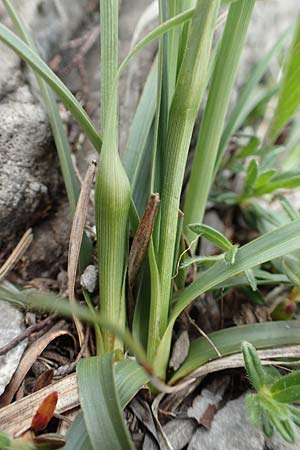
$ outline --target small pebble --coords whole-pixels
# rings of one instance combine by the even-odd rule
[[[93,293],[95,290],[97,281],[98,273],[98,269],[97,267],[93,265],[88,265],[81,276],[80,281],[81,286],[85,289],[90,293]]]

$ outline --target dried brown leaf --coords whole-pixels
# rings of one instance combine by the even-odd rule
[[[134,237],[131,247],[128,262],[128,275],[129,283],[132,288],[136,277],[140,269],[146,254],[150,240],[153,229],[155,218],[157,213],[160,200],[158,192],[151,195],[149,201],[139,226]]]
[[[86,220],[91,189],[95,174],[96,168],[96,162],[92,161],[89,166],[82,185],[73,220],[70,238],[68,257],[68,294],[71,305],[72,304],[76,303],[75,290],[76,276],[80,251]],[[73,318],[78,335],[80,346],[83,344],[84,340],[83,324],[74,316]]]
[[[5,276],[13,267],[19,260],[23,255],[31,243],[33,239],[32,229],[28,229],[22,237],[21,239],[11,254],[5,262],[0,268],[0,280],[4,278]]]
[[[58,392],[58,401],[55,413],[62,414],[79,406],[79,402],[76,372],[64,378],[58,382],[44,388],[20,400],[0,409],[0,430],[11,435],[19,434],[20,435],[30,428],[32,418],[36,410],[43,400],[45,398],[54,390]]]

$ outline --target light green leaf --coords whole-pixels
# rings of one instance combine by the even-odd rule
[[[255,348],[250,342],[244,341],[241,347],[246,369],[247,370],[247,374],[252,385],[258,393],[265,386],[266,380],[266,375],[263,367],[257,353]]]
[[[201,224],[191,224],[187,226],[191,231],[200,237],[202,237],[208,240],[214,245],[219,248],[225,251],[230,250],[232,249],[233,245],[222,233],[215,229],[207,225]]]
[[[186,258],[180,265],[179,269],[185,269],[189,267],[193,264],[195,264],[200,267],[200,270],[203,270],[220,260],[223,260],[226,254],[219,254],[221,255],[208,256],[208,257],[204,256],[200,256],[190,257]]]
[[[258,176],[258,164],[256,160],[252,159],[249,164],[246,172],[246,176],[244,186],[244,192],[245,194],[249,194],[252,192]]]
[[[239,245],[233,245],[231,249],[226,252],[224,256],[225,262],[229,265],[233,265],[235,262],[236,255],[239,247]]]
[[[94,450],[104,449],[109,450],[135,450],[128,431],[124,422],[120,400],[117,395],[113,362],[113,355],[108,353],[100,357],[92,357],[83,359],[78,363],[77,368],[80,401],[89,437]]]
[[[245,145],[235,158],[240,159],[246,158],[255,154],[256,154],[258,148],[260,143],[260,141],[258,137],[254,136],[249,141],[246,146]]]
[[[278,171],[275,169],[270,169],[261,173],[257,178],[255,184],[255,189],[258,189],[264,186],[269,183],[272,179],[277,173]]]
[[[272,424],[277,431],[286,442],[293,444],[296,442],[296,438],[295,431],[292,424],[291,424],[289,420],[282,420],[278,419],[276,415],[274,415],[270,414],[269,416]]]
[[[152,370],[142,345],[138,341],[134,340],[128,330],[121,329],[118,324],[109,320],[102,314],[90,311],[88,308],[76,303],[77,304],[70,305],[69,301],[56,295],[39,291],[29,289],[20,291],[9,283],[0,283],[0,299],[16,305],[26,307],[33,310],[45,311],[53,313],[55,311],[62,315],[70,318],[74,315],[80,320],[92,324],[100,325],[103,328],[110,331],[113,335],[118,337],[136,357],[139,363],[150,371]]]
[[[269,418],[268,414],[264,411],[263,411],[261,416],[262,420],[262,428],[265,435],[269,438],[274,434],[274,428]]]

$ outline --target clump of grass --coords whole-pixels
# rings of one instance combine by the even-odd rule
[[[123,421],[121,410],[142,385],[150,379],[153,385],[167,391],[174,389],[166,384],[173,327],[180,314],[199,296],[209,291],[229,287],[237,278],[239,284],[255,291],[260,283],[278,283],[275,274],[256,272],[256,267],[300,249],[300,218],[295,211],[283,224],[273,223],[271,231],[241,247],[202,223],[209,193],[219,170],[226,147],[231,137],[255,106],[252,97],[255,88],[267,69],[268,63],[282,43],[284,36],[254,70],[230,115],[228,111],[237,71],[255,1],[187,0],[159,0],[160,24],[142,40],[118,67],[118,0],[100,0],[101,39],[101,134],[68,89],[39,57],[28,33],[9,0],[3,2],[15,25],[19,37],[0,24],[0,39],[18,53],[32,68],[38,78],[57,146],[71,210],[75,211],[79,190],[71,162],[70,151],[56,106],[54,92],[71,112],[99,155],[95,197],[100,306],[99,311],[93,310],[88,293],[83,292],[89,308],[84,307],[32,291],[16,292],[5,286],[0,287],[1,298],[38,308],[51,308],[94,324],[97,338],[98,357],[82,360],[78,369],[79,388],[84,416],[71,431],[69,437],[73,449],[80,449],[83,434],[90,448],[134,448]],[[277,136],[294,115],[300,99],[298,94],[284,108],[299,73],[299,19],[279,88],[265,94],[264,100],[278,93],[278,104],[263,143],[254,135],[235,158],[253,157],[247,166],[243,194],[216,192],[213,197],[218,201],[243,204],[256,197],[284,188],[294,188],[300,185],[299,173],[277,173],[270,156]],[[135,54],[154,39],[159,41],[158,57],[151,70],[133,120],[123,161],[119,158],[118,81],[124,69]],[[192,372],[198,366],[217,356],[208,341],[195,342],[183,365],[170,379],[171,384]],[[203,112],[188,188],[182,202],[184,219],[179,212],[184,175],[195,122],[202,104]],[[216,244],[223,253],[210,259],[196,254],[196,241],[201,236]],[[238,352],[244,331],[240,328],[227,330],[223,354]],[[228,11],[224,30],[214,46],[213,41],[221,7],[225,4]],[[138,367],[117,362],[119,354],[130,349],[148,376]],[[270,325],[277,345],[290,342],[281,325],[275,322]],[[273,344],[263,327],[258,326],[261,331],[251,335],[254,343],[267,347]],[[185,282],[188,265],[201,263],[201,273],[190,286]],[[92,249],[86,236],[82,245],[79,271],[83,269]],[[287,263],[278,270],[286,283],[294,283],[296,277],[289,277]],[[184,237],[192,254],[190,259],[181,258],[187,248],[181,248]],[[123,386],[118,383],[117,374],[121,366],[125,377]],[[129,235],[135,235],[134,252],[130,253]],[[95,391],[97,399],[96,412],[91,404]],[[205,91],[208,99],[203,105]]]

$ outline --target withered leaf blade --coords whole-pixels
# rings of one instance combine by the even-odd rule
[[[24,234],[19,242],[11,254],[5,262],[0,268],[0,280],[4,278],[6,275],[13,267],[16,264],[26,251],[28,247],[29,247],[33,239],[32,229],[28,229]]]
[[[129,286],[132,288],[136,277],[140,269],[148,248],[153,229],[154,224],[160,200],[158,192],[151,195],[143,216],[135,235],[131,246],[128,263],[128,274]]]
[[[58,395],[57,391],[54,391],[46,397],[41,404],[33,417],[31,425],[31,429],[35,432],[43,431],[47,426],[53,416],[56,406],[58,399]]]
[[[39,376],[36,381],[34,387],[33,392],[35,392],[51,384],[54,374],[54,370],[52,369],[48,369]]]
[[[71,305],[76,302],[75,295],[75,288],[76,276],[81,246],[87,214],[89,201],[89,198],[96,169],[96,162],[92,161],[89,166],[83,182],[72,224],[69,247],[68,258],[68,294]],[[83,326],[79,320],[75,317],[73,317],[78,335],[80,346],[83,344],[84,340]]]

